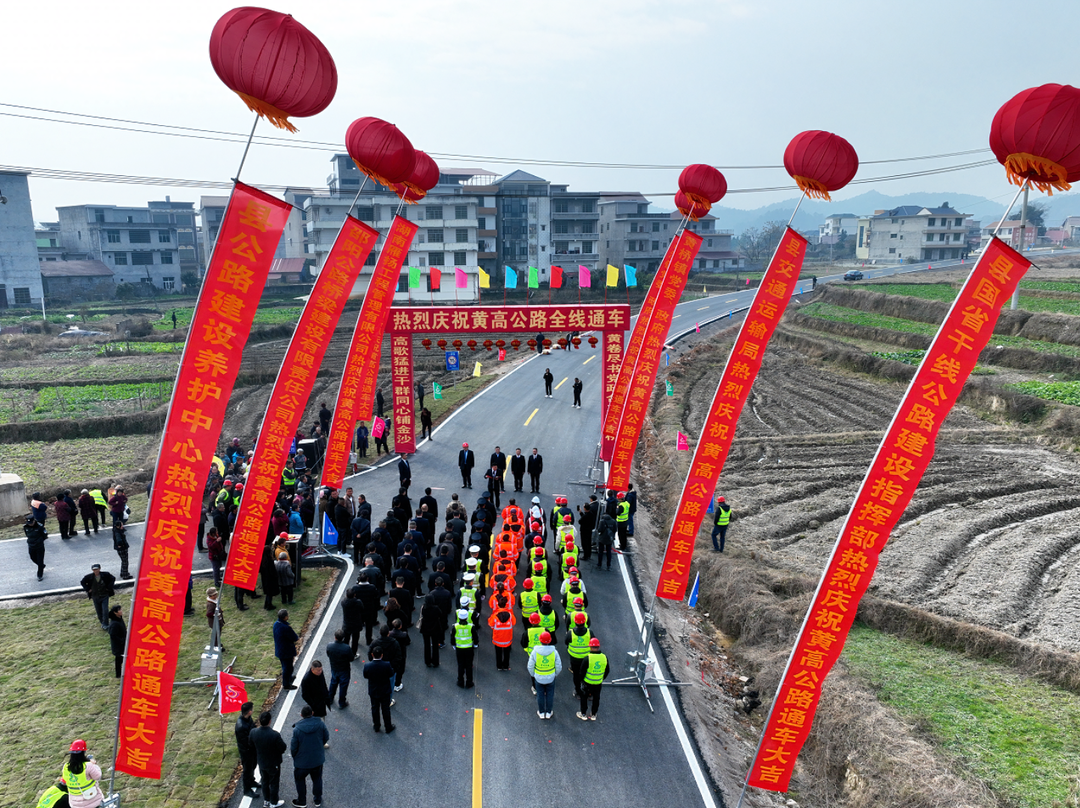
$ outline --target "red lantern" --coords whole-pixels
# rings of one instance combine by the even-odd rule
[[[402,182],[409,189],[420,196],[417,198],[423,198],[427,192],[437,185],[440,173],[437,163],[426,153],[420,150],[415,150],[416,159],[410,176]]]
[[[581,342],[581,338],[579,337],[574,337],[571,339],[571,343],[575,346],[580,346]]]
[[[695,222],[701,218],[708,214],[709,208],[690,201],[682,191],[677,191],[674,200],[677,208],[684,216]]]
[[[549,350],[553,342],[549,339],[544,339],[543,342],[543,347],[545,348],[549,348]]]
[[[565,350],[568,343],[566,339],[564,338],[559,338],[557,342],[560,347],[560,348]]]
[[[432,344],[432,340],[430,339],[426,338],[421,341],[421,343],[425,349],[430,349]]]
[[[1072,182],[1080,181],[1080,90],[1069,85],[1047,84],[1020,92],[999,109],[992,122],[989,144],[999,162],[1004,165],[1011,183],[1020,185],[1026,180],[1040,190],[1052,195],[1053,190],[1070,190]]]
[[[503,349],[506,345],[507,344],[505,340],[500,339],[495,341],[495,346],[500,349]]]
[[[471,350],[476,351],[478,346],[477,340],[471,339],[466,343]]]
[[[410,177],[415,161],[415,151],[410,141],[395,125],[374,117],[364,117],[354,121],[348,128],[345,141],[347,151],[361,172],[382,185],[391,187]]]
[[[516,351],[518,350],[521,344],[520,340],[514,339],[510,341],[510,346]]]
[[[693,164],[686,167],[680,175],[678,182],[679,187],[689,200],[705,208],[706,212],[727,193],[727,182],[720,171],[711,166],[703,164]]]
[[[447,346],[447,340],[443,339],[439,339],[436,344],[439,348],[444,350]]]
[[[597,338],[594,336],[588,336],[588,340],[590,347],[595,348],[598,342]]]
[[[810,130],[796,135],[789,144],[784,155],[785,168],[795,181],[800,189],[809,196],[831,201],[830,192],[839,190],[848,184],[857,172],[859,163],[855,150],[843,137],[824,131]]]
[[[483,345],[485,349],[490,351],[494,345],[493,341],[489,339],[483,340]]]
[[[535,349],[538,342],[534,339],[529,339],[526,344],[528,345],[530,349]],[[517,343],[517,340],[513,341]]]
[[[408,204],[415,204],[427,194],[425,193],[418,193],[405,185],[404,183],[395,183],[392,187],[395,193]]]
[[[243,99],[249,108],[279,128],[294,132],[296,128],[288,120],[289,116],[308,117],[324,110],[334,98],[337,87],[336,66],[326,47],[306,28],[288,15],[256,7],[241,7],[228,12],[218,20],[211,35],[209,51],[212,65],[219,78]]]
[[[462,340],[458,339],[455,339],[452,343],[452,344],[455,349],[459,349],[461,348],[463,344]]]

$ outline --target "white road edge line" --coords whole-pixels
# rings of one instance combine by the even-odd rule
[[[301,665],[294,667],[294,678],[309,668],[322,639],[337,613],[337,608],[343,595],[348,588],[352,573],[355,568],[350,557],[343,556],[346,566],[345,577],[347,583],[339,588],[338,595],[328,604],[317,630],[312,636],[303,653]],[[299,690],[286,691],[285,699],[274,706],[279,711],[271,727],[280,733],[286,721]],[[240,800],[239,808],[250,808],[253,798],[245,793]],[[257,782],[259,771],[257,766],[255,772]],[[262,804],[261,794],[257,801]]]
[[[713,794],[685,728],[670,694],[670,688],[666,686],[659,686],[663,700],[700,793],[707,808],[717,808]],[[639,632],[639,640],[643,627],[643,616],[633,590],[625,557],[619,554],[619,566],[628,597]],[[647,651],[654,660],[660,659],[654,642]]]

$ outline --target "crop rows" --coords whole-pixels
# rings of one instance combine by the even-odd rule
[[[1080,382],[1076,381],[1070,382],[1049,382],[1028,381],[1006,385],[1008,387],[1021,393],[1048,400],[1076,406],[1080,406]]]
[[[952,302],[957,296],[957,289],[948,284],[874,284],[865,288],[873,291],[893,295],[898,295],[947,302]],[[1021,295],[1019,299],[1019,308],[1030,312],[1044,312],[1080,315],[1080,301],[1025,296]],[[1040,285],[1026,288],[1069,287],[1049,289],[1051,291],[1066,291],[1071,292],[1080,291],[1080,285],[1054,282],[1033,282]]]
[[[880,358],[896,361],[910,365],[917,365],[921,363],[926,352],[925,350],[909,350],[905,351],[882,352],[880,351],[870,352],[870,355]]]

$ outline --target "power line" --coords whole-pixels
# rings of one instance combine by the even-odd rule
[[[206,140],[216,142],[246,142],[247,136],[241,133],[157,123],[34,107],[0,102],[0,106],[47,114],[84,118],[94,121],[106,121],[111,123],[101,124],[5,112],[0,112],[4,116],[38,121],[155,135]],[[645,164],[555,160],[431,152],[433,157],[480,161],[507,164],[537,165],[580,168],[638,170],[680,170],[685,166],[676,164]],[[261,135],[254,139],[263,145],[308,150],[345,152],[344,144]],[[951,158],[991,152],[983,148],[920,156],[860,161],[861,166]],[[783,169],[784,165],[728,165],[715,167],[721,170],[770,170]],[[128,124],[135,126],[178,131],[158,131],[118,126],[112,124]]]

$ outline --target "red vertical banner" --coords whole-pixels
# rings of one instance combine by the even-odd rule
[[[137,777],[160,778],[181,635],[185,600],[201,503],[201,495],[255,314],[291,205],[241,183],[236,183],[225,214],[189,331],[165,425],[156,470],[134,600],[129,617],[129,636],[120,712],[117,770]]]
[[[671,325],[674,309],[680,298],[695,257],[702,243],[702,237],[685,229],[665,259],[669,265],[660,287],[646,329],[641,333],[636,326],[633,339],[640,337],[639,349],[635,365],[630,366],[632,343],[624,358],[620,372],[620,380],[605,421],[605,428],[618,415],[618,423],[607,483],[608,488],[617,491],[627,490],[633,456],[644,421],[663,351],[663,345]],[[626,388],[620,386],[627,367],[631,367]],[[639,316],[637,325],[640,326],[643,318]]]
[[[612,460],[616,438],[625,400],[625,396],[629,389],[644,337],[649,328],[657,303],[666,284],[672,258],[677,254],[682,243],[681,236],[671,242],[650,287],[640,310],[618,373],[614,389],[618,391],[618,396],[612,395],[615,406],[604,411],[601,439],[600,456],[602,460]]]
[[[907,390],[864,479],[837,540],[790,657],[747,780],[750,785],[774,791],[786,791],[796,759],[810,731],[824,680],[841,653],[860,601],[872,578],[880,553],[915,492],[935,452],[936,437],[994,331],[1003,303],[1008,300],[1031,263],[995,237],[985,250],[961,290]]]
[[[402,269],[407,259],[410,246],[419,226],[397,215],[388,233],[366,293],[354,332],[335,407],[323,468],[322,484],[334,488],[340,488],[343,484],[353,430],[357,421],[365,421],[371,418],[385,325]]]
[[[780,241],[744,320],[718,385],[698,442],[671,530],[656,591],[656,597],[678,600],[683,598],[687,587],[694,544],[731,446],[737,423],[761,366],[766,348],[797,284],[808,241],[789,227]]]
[[[602,333],[602,378],[601,413],[602,419],[609,407],[615,391],[619,374],[620,364],[623,360],[624,342],[623,331],[613,331]]]
[[[260,429],[254,461],[248,475],[229,548],[229,556],[224,583],[249,590],[254,590],[262,555],[267,527],[280,484],[289,447],[299,425],[315,378],[354,284],[378,237],[377,231],[348,215],[306,303],[285,356]]]
[[[415,453],[415,418],[413,404],[413,355],[411,334],[392,334],[391,339],[391,380],[393,399],[393,413],[394,451],[400,453]]]

